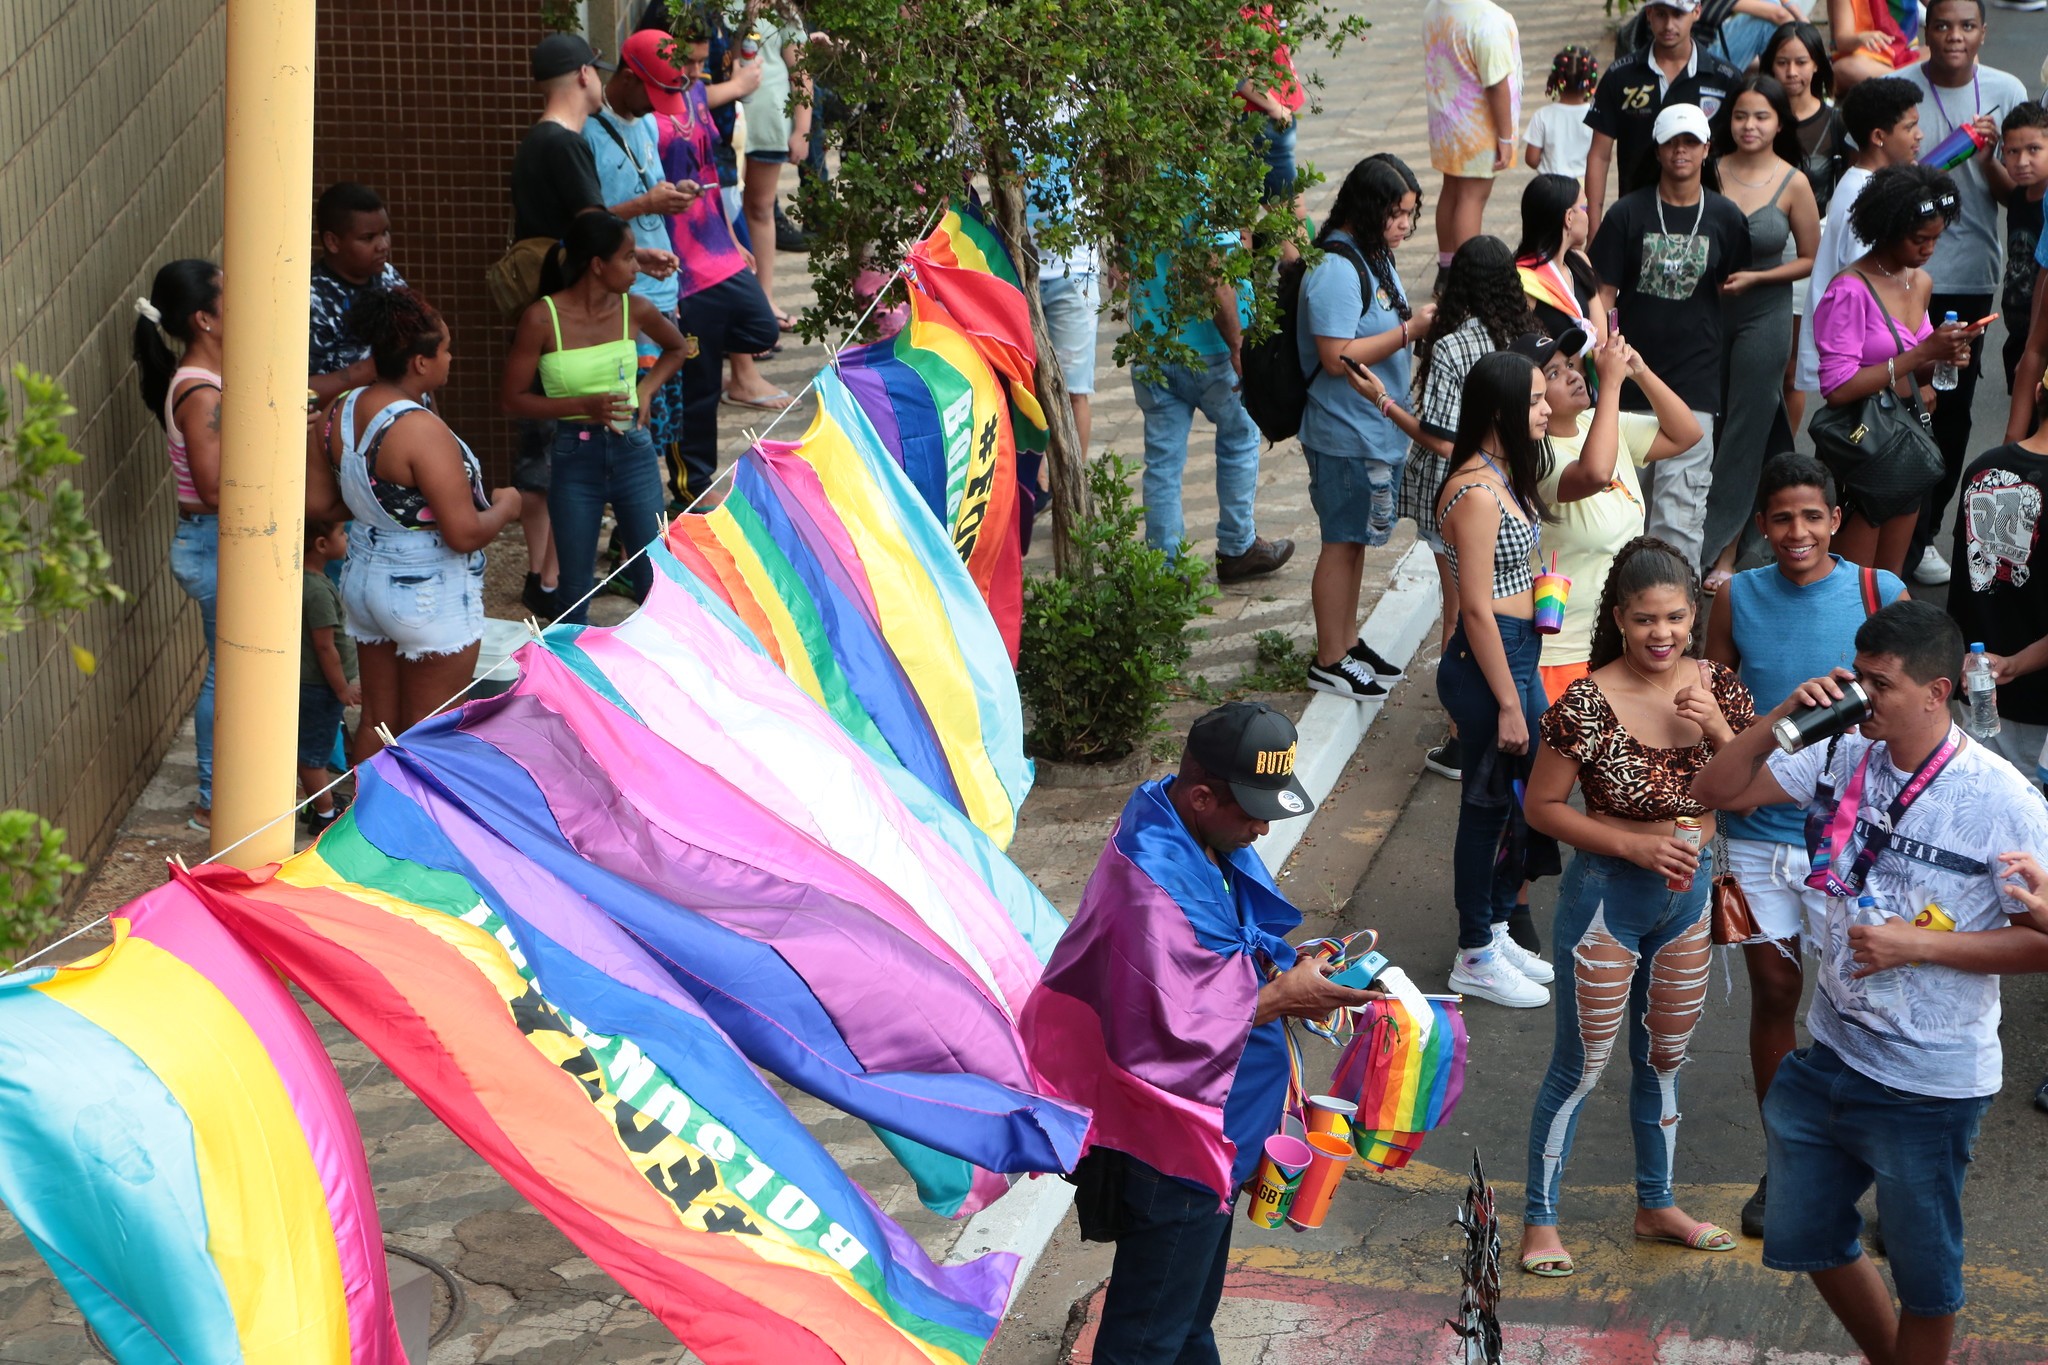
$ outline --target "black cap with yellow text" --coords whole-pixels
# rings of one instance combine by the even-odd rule
[[[1195,721],[1188,734],[1186,751],[1212,777],[1227,782],[1239,806],[1255,819],[1270,821],[1308,814],[1314,805],[1295,775],[1297,731],[1286,715],[1262,703],[1238,700],[1216,708]]]

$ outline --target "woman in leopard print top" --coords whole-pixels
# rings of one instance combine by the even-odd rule
[[[1573,682],[1538,724],[1542,742],[1527,790],[1527,822],[1578,850],[1561,884],[1555,922],[1557,1038],[1532,1119],[1521,1263],[1529,1273],[1553,1277],[1572,1273],[1556,1227],[1561,1178],[1580,1111],[1626,1027],[1632,1074],[1630,1108],[1637,1172],[1636,1236],[1708,1251],[1731,1251],[1736,1242],[1723,1228],[1691,1219],[1674,1206],[1672,1179],[1678,1117],[1676,1078],[1704,1004],[1710,949],[1707,903],[1711,874],[1712,817],[1689,794],[1691,779],[1733,735],[1755,721],[1753,700],[1731,670],[1697,657],[1698,577],[1676,549],[1652,537],[1638,537],[1619,551],[1598,604],[1588,676]],[[1683,815],[1702,822],[1700,847],[1676,837],[1674,821]],[[1584,794],[1584,814],[1567,804],[1575,783]]]

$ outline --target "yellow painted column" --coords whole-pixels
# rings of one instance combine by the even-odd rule
[[[224,344],[213,848],[217,852],[248,838],[225,857],[234,866],[252,867],[283,858],[293,851],[294,819],[276,819],[296,803],[295,760],[300,662],[305,430],[315,49],[314,0],[228,0],[226,38]]]

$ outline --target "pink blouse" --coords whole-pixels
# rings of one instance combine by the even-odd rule
[[[1830,283],[1815,309],[1813,319],[1814,339],[1819,361],[1820,390],[1824,395],[1848,381],[1859,369],[1895,357],[1901,347],[1908,350],[1927,337],[1933,328],[1925,314],[1912,329],[1888,315],[1855,272],[1845,272]]]

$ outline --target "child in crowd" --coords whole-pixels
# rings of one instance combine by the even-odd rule
[[[346,631],[340,591],[325,571],[328,564],[348,556],[348,534],[345,524],[310,517],[306,520],[302,583],[302,669],[299,705],[298,774],[302,790],[313,801],[304,818],[307,829],[316,836],[330,826],[347,807],[348,798],[324,791],[331,781],[329,762],[344,723],[344,709],[361,705],[356,646]]]
[[[1842,519],[1833,479],[1819,462],[1803,454],[1781,453],[1767,463],[1759,480],[1755,519],[1775,562],[1734,575],[1719,595],[1708,626],[1706,657],[1735,669],[1764,711],[1775,707],[1805,680],[1854,663],[1856,631],[1872,611],[1908,595],[1902,581],[1889,572],[1860,568],[1830,551]],[[1742,949],[1751,989],[1750,1049],[1755,1089],[1760,1105],[1783,1058],[1796,1046],[1795,1023],[1803,986],[1800,946],[1809,924],[1825,920],[1826,897],[1805,887],[1810,865],[1804,842],[1804,812],[1792,805],[1774,805],[1723,817],[1726,840],[1723,869],[1737,877],[1761,933]],[[1744,1236],[1763,1236],[1767,1181],[1761,1180],[1741,1214]]]
[[[381,197],[367,185],[345,181],[332,184],[318,199],[314,215],[323,254],[311,269],[309,324],[309,387],[324,404],[349,389],[364,386],[376,381],[367,346],[352,336],[346,323],[350,309],[363,290],[403,288],[405,282],[391,265],[391,217]]]
[[[2015,187],[2006,197],[2006,259],[2001,303],[2008,330],[2002,353],[2010,394],[2016,393],[2015,374],[2030,337],[2043,222],[2043,199],[2048,190],[2048,108],[2034,101],[2023,101],[2008,112],[2003,120],[1999,156]]]
[[[1593,53],[1583,46],[1570,45],[1556,53],[1544,90],[1554,102],[1541,108],[1531,117],[1525,137],[1525,164],[1540,173],[1583,178],[1593,131],[1585,122],[1585,107],[1598,82],[1599,64]]]

